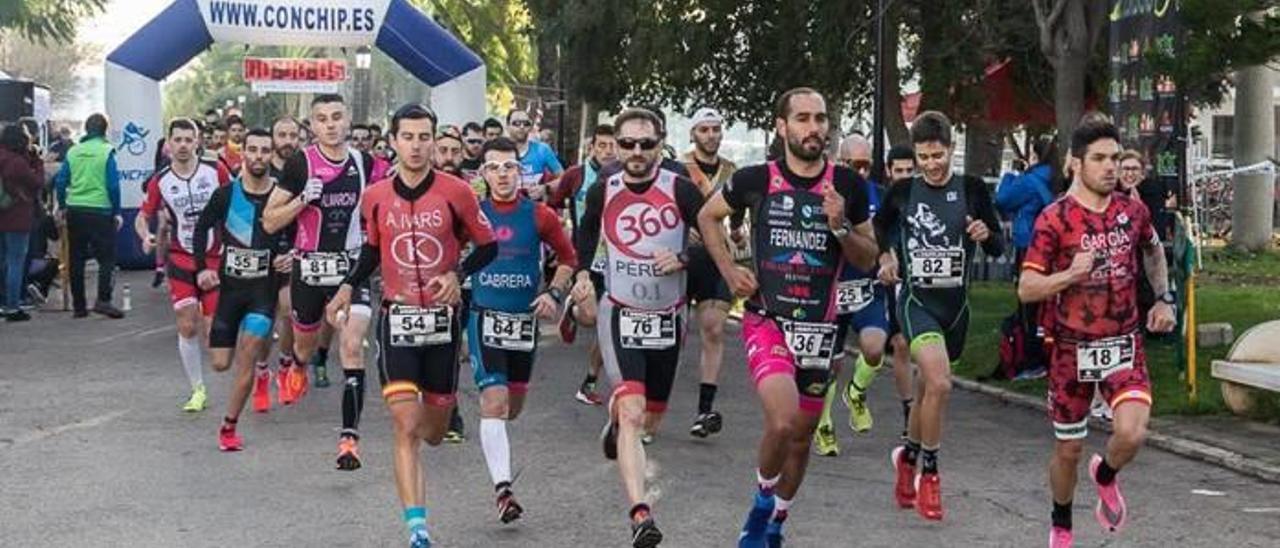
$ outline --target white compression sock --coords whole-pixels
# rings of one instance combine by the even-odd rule
[[[178,349],[184,369],[193,389],[198,386],[203,384],[202,371],[202,350],[200,346],[200,341],[198,336],[189,338],[178,336]]]
[[[496,418],[480,418],[480,432],[481,442],[486,462],[494,485],[511,481],[509,443],[506,426],[507,420]]]

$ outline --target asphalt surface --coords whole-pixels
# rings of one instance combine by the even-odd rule
[[[299,405],[241,418],[246,451],[229,455],[217,451],[216,430],[225,407],[229,376],[205,372],[212,408],[193,416],[177,409],[188,393],[178,359],[167,291],[144,288],[150,273],[131,273],[134,311],[124,320],[72,319],[68,313],[42,312],[25,324],[0,323],[0,546],[259,547],[326,546],[404,546],[405,535],[392,482],[389,422],[372,383],[362,425],[364,468],[353,473],[334,470],[340,389],[315,389]],[[947,520],[933,524],[892,505],[892,476],[887,456],[898,435],[902,416],[890,383],[881,378],[872,389],[871,402],[878,424],[870,434],[854,436],[843,424],[847,413],[838,403],[842,456],[814,459],[787,526],[789,546],[1044,546],[1050,511],[1045,467],[1052,440],[1047,417],[963,391],[953,394],[940,458]],[[510,527],[498,524],[476,430],[477,397],[466,374],[462,397],[469,437],[466,444],[425,449],[431,529],[439,546],[607,547],[628,545],[627,508],[614,464],[603,459],[596,436],[604,420],[602,408],[579,405],[571,398],[584,369],[585,342],[569,347],[544,338],[525,414],[511,428],[517,494],[526,510],[524,518]],[[708,441],[687,435],[697,402],[697,339],[689,340],[670,411],[656,443],[648,448],[655,515],[670,547],[733,546],[752,495],[760,416],[757,400],[748,384],[742,347],[733,324],[717,406],[726,416],[726,430]],[[1276,546],[1280,538],[1280,487],[1149,448],[1121,476],[1131,511],[1130,525],[1120,536],[1101,533],[1092,516],[1092,485],[1078,489],[1075,518],[1079,546]],[[1094,435],[1089,448],[1096,451],[1104,440]],[[331,377],[339,378],[334,356]]]

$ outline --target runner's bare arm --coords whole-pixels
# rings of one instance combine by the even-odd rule
[[[577,279],[586,279],[590,268],[594,260],[600,237],[605,185],[601,184],[595,184],[587,192],[584,210],[580,222],[575,243],[578,264]]]
[[[306,205],[300,194],[294,194],[278,186],[272,190],[262,216],[263,229],[270,234],[274,234],[291,224]]]
[[[1157,234],[1153,233],[1151,239],[1145,241],[1141,246],[1143,264],[1149,282],[1153,292],[1157,297],[1163,295],[1169,291],[1168,274],[1168,266],[1165,258],[1164,249]]]

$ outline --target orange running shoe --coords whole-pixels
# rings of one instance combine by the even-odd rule
[[[253,410],[258,413],[267,413],[270,409],[270,380],[271,376],[269,370],[264,369],[256,373],[256,376],[252,400],[253,406]]]
[[[304,365],[295,363],[292,373],[290,385],[292,395],[295,402],[301,400],[307,393],[309,389],[309,380],[306,366]]]
[[[917,511],[924,519],[938,521],[943,519],[943,510],[941,501],[940,480],[937,473],[924,473],[917,477],[916,486],[918,493],[916,504]]]
[[[361,466],[361,461],[358,452],[358,444],[356,438],[349,436],[341,436],[338,446],[339,450],[337,461],[337,469],[341,470],[352,471],[359,469]]]
[[[293,405],[297,398],[292,390],[293,382],[292,378],[297,367],[295,366],[285,366],[283,363],[276,376],[277,396],[280,405],[285,406]]]

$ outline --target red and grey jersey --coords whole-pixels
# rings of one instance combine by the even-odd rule
[[[1084,341],[1127,334],[1136,331],[1141,325],[1137,300],[1142,245],[1156,242],[1148,208],[1141,202],[1121,192],[1114,192],[1105,211],[1099,212],[1090,210],[1068,195],[1047,206],[1037,218],[1031,243],[1021,268],[1047,274],[1068,270],[1076,253],[1087,252],[1094,256],[1093,267],[1087,280],[1074,284],[1048,301],[1047,326],[1055,337],[1077,341]]]
[[[155,216],[164,207],[171,222],[171,236],[170,253],[192,255],[194,251],[194,232],[200,216],[216,190],[230,181],[230,174],[219,164],[200,161],[191,175],[185,178],[176,173],[171,165],[154,174],[146,185],[146,196],[141,208],[144,214],[149,217]],[[209,237],[206,249],[202,251],[208,255],[217,256],[220,245],[216,237]]]

